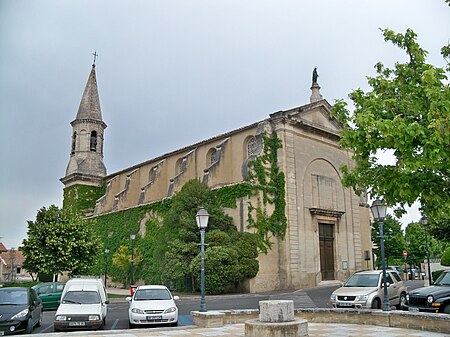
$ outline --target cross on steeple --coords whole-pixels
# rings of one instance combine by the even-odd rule
[[[98,55],[96,52],[95,50],[95,52],[91,54],[94,56],[93,64],[95,67],[96,58]]]

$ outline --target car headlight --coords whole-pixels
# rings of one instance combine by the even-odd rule
[[[131,311],[132,313],[143,314],[144,314],[144,311],[138,308],[132,308]]]
[[[65,321],[67,320],[67,316],[63,315],[60,315],[56,316],[55,320],[58,321]]]
[[[359,295],[355,297],[355,301],[367,301],[369,297],[368,295]]]
[[[28,309],[25,309],[21,311],[12,317],[11,318],[12,320],[17,319],[23,318],[24,317],[28,315],[29,311]]]
[[[406,297],[407,302],[409,302],[409,294],[407,294]]]
[[[88,321],[96,321],[100,320],[100,316],[98,315],[89,315],[88,319],[90,320]]]
[[[332,294],[330,298],[331,301],[336,301],[336,296],[337,298],[336,294]]]
[[[432,295],[429,295],[427,298],[427,302],[428,304],[432,304],[434,301],[434,299]]]
[[[171,307],[167,309],[164,311],[165,314],[174,312],[176,311],[176,307]]]

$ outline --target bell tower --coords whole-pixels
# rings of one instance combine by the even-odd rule
[[[70,158],[66,170],[66,175],[59,180],[64,184],[64,207],[70,206],[87,211],[95,206],[95,201],[100,195],[101,186],[103,185],[103,179],[106,175],[106,168],[103,162],[103,154],[104,132],[107,126],[103,121],[101,111],[96,78],[95,63],[96,53],[94,53],[94,61],[79,107],[75,120],[71,121],[72,131],[72,138],[70,152]],[[76,207],[74,201],[78,200],[81,202],[84,198],[84,203],[88,200],[92,201],[92,205],[84,205],[88,207]]]

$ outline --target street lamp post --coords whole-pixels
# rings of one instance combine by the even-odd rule
[[[197,211],[196,217],[197,225],[200,230],[201,245],[201,293],[200,312],[206,312],[207,310],[206,306],[205,293],[205,268],[204,264],[205,246],[204,241],[205,233],[205,229],[207,228],[209,217],[209,213],[204,209],[202,208]]]
[[[428,275],[429,285],[433,284],[432,283],[431,270],[430,265],[429,250],[428,233],[426,229],[426,228],[428,224],[428,217],[424,216],[422,216],[421,221],[420,219],[422,225],[423,225],[426,232],[426,249],[427,259]]]
[[[104,251],[105,255],[105,267],[104,282],[106,288],[107,285],[107,271],[108,261],[108,257],[109,249],[106,248]]]
[[[379,225],[380,243],[382,262],[383,286],[384,290],[383,303],[383,311],[390,311],[390,307],[388,299],[388,294],[386,272],[385,258],[384,239],[384,224],[383,222],[386,216],[387,210],[387,206],[385,205],[377,198],[372,204],[371,211],[376,221]]]
[[[130,234],[131,246],[131,280],[130,284],[133,285],[134,285],[134,246],[135,234],[131,232]]]

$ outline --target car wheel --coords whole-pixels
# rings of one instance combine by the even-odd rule
[[[128,322],[128,325],[129,329],[132,329],[136,326],[130,322]]]
[[[450,314],[450,304],[446,305],[446,306],[443,311],[443,313]]]
[[[61,330],[55,326],[54,327],[54,332],[60,332]]]
[[[178,326],[178,322],[175,322],[170,324],[173,328],[174,327]]]
[[[399,310],[403,310],[405,308],[406,304],[406,295],[405,293],[401,293],[399,301],[399,305],[398,303],[397,308]]]
[[[381,309],[381,303],[380,299],[376,298],[375,298],[372,303],[371,308],[374,309]]]
[[[31,334],[33,330],[33,325],[32,320],[30,317],[27,322],[26,332],[24,333],[29,334]]]

